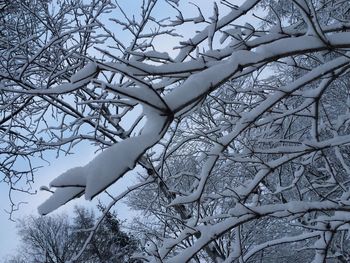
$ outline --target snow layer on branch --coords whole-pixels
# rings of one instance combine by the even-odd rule
[[[95,63],[90,63],[88,64],[80,70],[75,73],[75,74],[71,76],[70,81],[72,83],[74,83],[86,80],[95,75],[97,71],[97,67]]]
[[[51,182],[50,186],[58,188],[55,193],[38,208],[39,214],[47,214],[51,212],[67,202],[85,192],[85,198],[90,200],[120,178],[128,171],[134,168],[140,156],[149,148],[159,141],[167,127],[167,117],[160,115],[158,111],[147,109],[143,111],[147,120],[141,135],[129,138],[115,144],[98,155],[85,166],[73,168],[62,174]]]
[[[170,58],[169,54],[166,52],[159,52],[152,50],[153,51],[148,51],[144,53],[144,55],[149,57],[156,58],[160,59],[169,60]]]
[[[163,102],[154,90],[150,88],[146,87],[134,87],[122,88],[115,85],[109,85],[108,87],[115,91],[122,96],[126,98],[132,99],[138,102],[145,104],[151,105],[151,106],[161,110],[166,110],[166,108]]]
[[[83,167],[77,167],[70,169],[65,172],[55,179],[50,183],[50,186],[59,187],[76,186],[80,186],[85,187],[86,182],[85,181],[85,175]]]
[[[81,195],[84,191],[84,187],[66,187],[62,188],[58,188],[50,198],[37,208],[40,215],[45,215],[51,212],[73,199],[81,196]]]
[[[94,196],[102,191],[112,183],[119,179],[119,177],[129,170],[134,168],[139,157],[148,147],[152,146],[152,135],[148,134],[130,138],[129,138],[112,146],[108,149],[97,156],[84,167],[87,174],[87,179],[85,193],[85,199],[91,200]]]
[[[216,87],[236,74],[244,67],[251,64],[257,64],[276,58],[284,57],[299,53],[302,51],[315,51],[322,50],[326,48],[323,42],[318,38],[311,36],[302,36],[298,37],[278,40],[258,47],[254,52],[252,51],[239,50],[233,53],[228,59],[206,69],[192,75],[188,78],[176,89],[166,95],[164,99],[170,109],[178,114],[183,114],[188,110],[193,108],[193,103]],[[350,36],[350,32],[343,32],[328,36],[329,44],[336,47],[345,47],[349,45],[348,40]]]

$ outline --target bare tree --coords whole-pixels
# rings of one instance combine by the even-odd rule
[[[21,220],[18,225],[20,235],[22,240],[20,252],[6,262],[61,263],[69,261],[82,247],[86,238],[89,233],[89,228],[93,227],[96,220],[93,210],[89,210],[82,207],[75,207],[73,221],[65,214],[43,217],[28,217]],[[86,263],[103,262],[108,263],[137,262],[131,259],[131,254],[138,250],[138,245],[136,239],[122,231],[120,222],[114,212],[109,212],[107,216],[100,225],[89,245],[84,251],[80,259],[74,262],[82,262]]]
[[[128,200],[135,208],[144,210],[155,225],[149,227],[141,221],[138,226],[148,240],[148,253],[141,256],[151,262],[239,262],[304,260],[316,262],[349,261],[349,169],[349,74],[350,22],[348,1],[332,0],[328,1],[290,0],[286,1],[248,0],[237,6],[227,1],[213,4],[212,15],[207,17],[201,4],[191,6],[197,15],[188,17],[184,11],[188,7],[180,1],[151,1],[142,1],[140,15],[129,14],[117,1],[114,5],[107,1],[97,2],[112,9],[112,13],[103,13],[103,19],[92,19],[80,26],[79,13],[71,13],[77,22],[73,27],[80,37],[77,45],[86,44],[85,52],[74,52],[77,65],[69,70],[61,69],[44,88],[6,84],[1,86],[1,92],[7,96],[19,96],[34,99],[36,105],[43,103],[53,110],[56,124],[44,125],[44,107],[34,107],[42,116],[40,124],[44,126],[45,135],[36,145],[67,151],[78,142],[89,140],[104,150],[85,166],[71,169],[54,179],[49,186],[57,188],[53,195],[39,207],[40,214],[47,214],[74,198],[84,194],[86,199],[92,199],[138,164],[146,170],[141,182],[113,199],[106,211],[131,191],[137,192]],[[175,46],[176,54],[163,52],[160,42],[178,38],[182,27],[190,29],[194,24],[193,35]],[[129,35],[118,37],[119,29],[126,31]],[[94,15],[94,8],[79,7]],[[11,134],[15,126],[7,128],[5,134]],[[84,249],[93,237],[93,231],[86,242]],[[94,49],[96,56],[85,56]],[[28,67],[21,67],[22,72],[27,72]],[[21,74],[18,83],[25,81]],[[288,249],[300,252],[285,253]],[[24,105],[20,112],[28,110]]]
[[[16,210],[16,203],[12,198],[12,191],[21,191],[33,193],[31,186],[38,163],[32,161],[39,158],[46,159],[42,153],[52,149],[60,153],[70,151],[61,147],[53,141],[69,127],[63,123],[71,116],[80,118],[82,116],[73,104],[67,102],[65,98],[57,94],[41,96],[30,95],[20,92],[34,90],[43,91],[68,80],[72,73],[86,64],[88,59],[87,50],[100,39],[92,32],[96,25],[96,20],[102,13],[107,12],[111,5],[108,1],[94,1],[88,4],[77,1],[60,1],[54,4],[47,0],[25,1],[10,1],[4,0],[0,14],[0,95],[1,99],[0,110],[0,170],[1,180],[9,185],[9,196],[11,203],[11,211]],[[81,125],[92,122],[86,119]],[[7,92],[8,88],[17,92]],[[57,130],[59,125],[63,129]]]

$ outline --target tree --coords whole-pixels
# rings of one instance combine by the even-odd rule
[[[25,68],[29,66],[28,62],[40,49],[43,45],[43,38],[45,42],[45,27],[40,21],[46,17],[45,12],[47,9],[47,1],[1,1],[0,18],[0,87],[16,84],[15,77],[22,75],[23,82],[18,85],[33,84],[30,79],[38,81],[39,74],[36,66],[26,74],[21,74],[21,68]],[[37,152],[33,146],[33,133],[31,127],[34,127],[30,118],[31,115],[35,116],[34,103],[31,96],[25,97],[18,94],[1,92],[0,131],[0,141],[1,145],[0,158],[0,169],[1,181],[7,183],[9,187],[11,206],[11,210],[15,210],[15,203],[12,199],[11,191],[17,190],[30,191],[29,187],[17,184],[21,178],[25,178],[28,184],[33,181],[33,167],[30,161],[30,156]],[[13,84],[11,84],[10,78],[14,78]],[[32,73],[33,77],[29,77]],[[27,166],[23,164],[27,162]]]
[[[45,0],[26,1],[22,0],[8,1],[1,1],[0,20],[0,87],[1,106],[0,111],[0,171],[1,181],[9,185],[9,195],[12,211],[17,209],[16,201],[12,199],[12,193],[17,191],[32,193],[32,184],[34,180],[34,172],[42,163],[35,161],[40,158],[46,161],[48,151],[53,150],[59,153],[68,152],[53,141],[56,137],[53,119],[64,129],[64,123],[68,116],[81,116],[78,110],[57,94],[43,96],[39,99],[34,95],[24,94],[20,91],[37,90],[44,90],[68,80],[72,73],[83,66],[87,59],[87,51],[90,46],[99,40],[92,32],[96,26],[96,19],[110,8],[108,1],[94,1],[84,4],[78,0],[51,1]],[[69,114],[61,120],[61,112]],[[19,91],[19,93],[7,92],[6,89]],[[82,123],[92,123],[89,119]]]
[[[66,214],[43,217],[29,217],[21,220],[18,226],[20,235],[22,239],[22,249],[18,256],[14,257],[7,262],[34,262],[32,263],[48,262],[57,263],[69,261],[82,247],[88,234],[88,229],[94,226],[96,220],[93,211],[87,209],[82,207],[76,207],[74,211],[74,217],[72,222]],[[120,229],[120,223],[115,213],[110,212],[106,218],[100,225],[89,245],[84,251],[80,259],[74,262],[87,262],[91,263],[96,262],[119,262],[137,262],[130,258],[131,254],[139,249],[136,239],[128,235]]]
[[[16,87],[8,86],[0,88],[4,94],[20,94],[24,97],[34,96],[37,104],[43,103],[54,110],[57,124],[44,129],[46,133],[37,145],[69,150],[79,141],[89,140],[104,150],[85,166],[71,169],[54,179],[49,186],[56,188],[52,196],[39,207],[40,214],[47,214],[74,198],[84,195],[89,201],[138,165],[145,168],[140,183],[113,198],[102,218],[115,203],[133,191],[129,202],[134,208],[144,210],[153,224],[138,221],[138,229],[148,240],[148,253],[143,259],[152,262],[269,262],[297,260],[318,262],[349,261],[349,165],[349,50],[350,46],[349,1],[269,0],[246,0],[239,7],[227,1],[213,4],[212,13],[208,18],[200,4],[192,6],[197,15],[186,15],[187,7],[181,1],[169,0],[165,1],[142,1],[140,15],[130,15],[118,2],[102,15],[111,21],[94,20],[94,36],[84,41],[99,54],[93,56],[76,52],[78,66],[70,70],[63,70],[67,78],[41,89],[17,86],[23,79],[17,79]],[[176,45],[176,54],[164,52],[159,42],[180,37],[181,26],[189,29],[195,26],[191,38]],[[130,34],[124,38],[118,38],[118,27]],[[41,107],[36,107],[38,114],[43,112]],[[162,16],[166,9],[170,17]],[[7,134],[13,130],[12,126],[6,130]]]
[[[139,251],[139,245],[135,237],[130,236],[121,230],[121,224],[115,212],[108,212],[93,235],[89,243],[83,251],[82,255],[78,260],[82,262],[131,262],[138,263],[137,259],[132,259],[131,257],[133,253]],[[96,220],[93,212],[85,209],[78,208],[74,210],[76,214],[72,228],[73,230],[72,239],[75,240],[79,240],[79,244],[80,250],[84,245],[85,241],[89,234],[88,230],[94,227]],[[99,209],[103,209],[103,205],[99,204]],[[79,250],[75,250],[76,255],[79,251]],[[81,231],[83,229],[86,231]]]

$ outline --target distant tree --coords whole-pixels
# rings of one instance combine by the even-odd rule
[[[96,219],[93,211],[82,207],[76,207],[74,210],[74,217],[71,221],[68,216],[64,214],[44,217],[29,217],[22,219],[18,225],[20,237],[22,241],[20,253],[6,262],[59,263],[68,262],[74,255],[78,253],[84,244],[90,228],[94,226]],[[120,223],[115,213],[109,212],[108,216],[104,219],[97,230],[79,259],[73,262],[100,263],[116,263],[137,262],[131,258],[132,253],[138,250],[138,244],[135,238],[130,236],[120,229]]]
[[[82,255],[79,259],[80,262],[122,262],[137,262],[137,260],[132,260],[131,258],[132,254],[138,250],[138,244],[136,239],[122,231],[120,222],[117,217],[116,213],[108,211],[102,222],[95,232],[87,246],[84,250]],[[96,222],[96,219],[93,212],[78,206],[75,210],[75,216],[73,220],[72,229],[73,229],[72,238],[79,242],[80,250],[83,246],[90,233],[89,229],[93,228]],[[100,203],[99,208],[103,210],[103,206]],[[79,231],[83,229],[84,231]]]

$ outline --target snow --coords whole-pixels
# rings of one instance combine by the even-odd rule
[[[72,83],[83,81],[92,77],[98,72],[98,69],[95,63],[92,62],[88,63],[88,64],[71,76],[70,81]]]
[[[86,165],[82,167],[77,167],[70,169],[59,176],[50,183],[50,187],[56,187],[57,189],[52,196],[41,205],[38,209],[40,214],[47,214],[53,211],[70,200],[84,193],[87,200],[91,200],[93,198],[124,175],[128,171],[134,168],[138,160],[145,151],[159,141],[162,137],[167,127],[168,120],[166,116],[161,116],[159,112],[145,106],[144,113],[147,119],[143,129],[140,135],[128,138],[113,145],[98,155]]]
[[[243,258],[245,262],[246,261],[249,260],[252,256],[264,249],[272,246],[279,245],[285,243],[290,243],[302,240],[313,238],[320,236],[322,232],[320,231],[316,231],[314,232],[308,233],[304,233],[300,235],[297,236],[285,237],[273,240],[271,240],[261,244],[253,246],[254,247],[249,250],[249,252],[245,254]]]
[[[150,87],[141,87],[143,86],[135,87],[130,87],[124,88],[117,85],[105,84],[103,83],[104,86],[113,91],[114,91],[119,94],[123,97],[126,98],[131,99],[136,102],[147,105],[152,106],[157,109],[164,110],[166,110],[166,106],[159,96],[155,90]],[[98,80],[93,83],[98,83]]]
[[[349,64],[349,52],[345,53],[345,48],[349,48],[350,33],[334,25],[328,26],[327,44],[322,33],[310,1],[294,0],[301,10],[303,18],[287,28],[283,28],[284,20],[268,29],[262,30],[247,23],[241,28],[235,21],[257,4],[259,0],[248,0],[240,7],[231,7],[227,15],[221,17],[216,7],[207,27],[188,40],[182,42],[178,56],[174,60],[165,52],[159,52],[152,46],[133,51],[121,58],[113,57],[113,62],[91,62],[72,76],[69,82],[47,91],[38,91],[37,94],[63,94],[82,87],[91,81],[95,88],[116,94],[129,102],[130,107],[142,105],[144,119],[134,125],[143,126],[138,134],[131,137],[127,135],[91,160],[86,166],[72,168],[60,175],[49,184],[56,189],[52,196],[38,208],[41,214],[47,214],[72,199],[84,194],[89,201],[133,169],[145,152],[158,143],[157,148],[166,148],[159,159],[156,153],[150,157],[151,162],[162,174],[168,192],[166,204],[156,204],[165,209],[159,217],[167,217],[180,221],[173,233],[165,227],[164,236],[159,238],[160,244],[151,242],[146,244],[149,255],[165,262],[186,262],[191,260],[195,254],[210,247],[217,238],[229,233],[235,235],[233,249],[240,249],[239,230],[244,223],[265,218],[295,220],[314,211],[315,219],[312,226],[317,226],[299,234],[254,243],[244,251],[234,250],[231,256],[242,261],[247,261],[258,252],[272,246],[306,240],[316,241],[315,247],[322,252],[316,253],[315,261],[325,261],[324,249],[329,245],[332,235],[319,221],[333,221],[330,225],[332,231],[340,229],[337,220],[344,222],[348,217],[348,195],[339,199],[338,191],[347,191],[347,184],[337,182],[350,171],[344,148],[350,144],[350,136],[344,128],[348,115],[331,116],[337,114],[324,109],[317,109],[326,104],[321,98],[331,82],[346,71]],[[213,111],[221,113],[202,113],[204,117],[211,114],[213,130],[186,131],[181,125],[198,109],[198,116],[202,116],[201,107],[207,97],[215,99],[215,94],[225,82],[232,79],[234,84],[232,91],[243,96],[232,100],[232,112],[228,112],[226,101],[218,97]],[[188,173],[181,171],[174,175],[166,162],[182,153],[182,146],[188,146],[195,156],[185,156],[194,159],[196,172]],[[270,68],[262,66],[280,63],[281,67],[297,71],[295,75],[288,75],[280,80],[274,77],[262,79]],[[214,180],[221,180],[220,167],[228,167],[234,179],[216,193]],[[95,78],[100,71],[123,74],[123,80],[120,84]],[[169,136],[165,136],[174,115],[179,126],[171,130],[174,134],[174,142],[167,142]],[[299,58],[312,61],[318,66],[298,70]],[[204,19],[201,15],[186,21],[181,15],[173,23],[200,22]],[[317,197],[318,189],[333,189],[324,201]],[[175,188],[181,185],[184,173],[192,179],[186,186],[187,191]],[[167,211],[178,212],[179,207],[193,217],[184,219]],[[340,53],[331,58],[327,53],[313,57],[316,52],[329,52],[331,48]],[[207,146],[197,149],[197,142],[203,138]],[[225,198],[229,199],[230,208],[217,205],[225,202]],[[116,103],[99,98],[99,103]],[[226,45],[221,49],[214,50],[219,43]],[[85,101],[80,104],[92,105],[92,101]],[[322,163],[321,167],[314,168],[316,162]],[[331,164],[332,158],[337,159],[336,165]],[[86,118],[98,118],[95,113]],[[126,117],[122,114],[115,114],[117,118]],[[224,34],[220,40],[215,37],[220,34]],[[189,242],[188,246],[179,246],[185,242]],[[249,76],[238,84],[244,75]],[[289,104],[289,99],[299,102]],[[232,170],[225,162],[233,164]],[[299,118],[306,121],[299,124]],[[282,169],[288,165],[285,174]]]
[[[86,186],[86,182],[85,178],[86,174],[86,171],[84,171],[83,167],[77,167],[70,169],[65,172],[55,179],[50,183],[50,187],[58,187],[77,186],[84,187]]]
[[[160,52],[153,50],[152,51],[148,51],[144,53],[144,55],[149,57],[154,58],[160,59],[169,60],[171,59],[168,53],[166,52]]]
[[[83,195],[84,189],[83,187],[66,187],[62,188],[59,188],[55,191],[53,195],[48,198],[45,202],[38,207],[38,211],[40,215],[45,215],[55,210],[66,203],[75,198],[80,197],[82,193]]]
[[[88,172],[86,181],[85,198],[89,200],[102,191],[117,180],[129,170],[134,168],[138,159],[145,150],[153,144],[154,138],[152,141],[152,136],[148,135],[142,135],[135,137],[131,137],[112,146],[97,156],[89,163],[85,166],[85,170]]]

